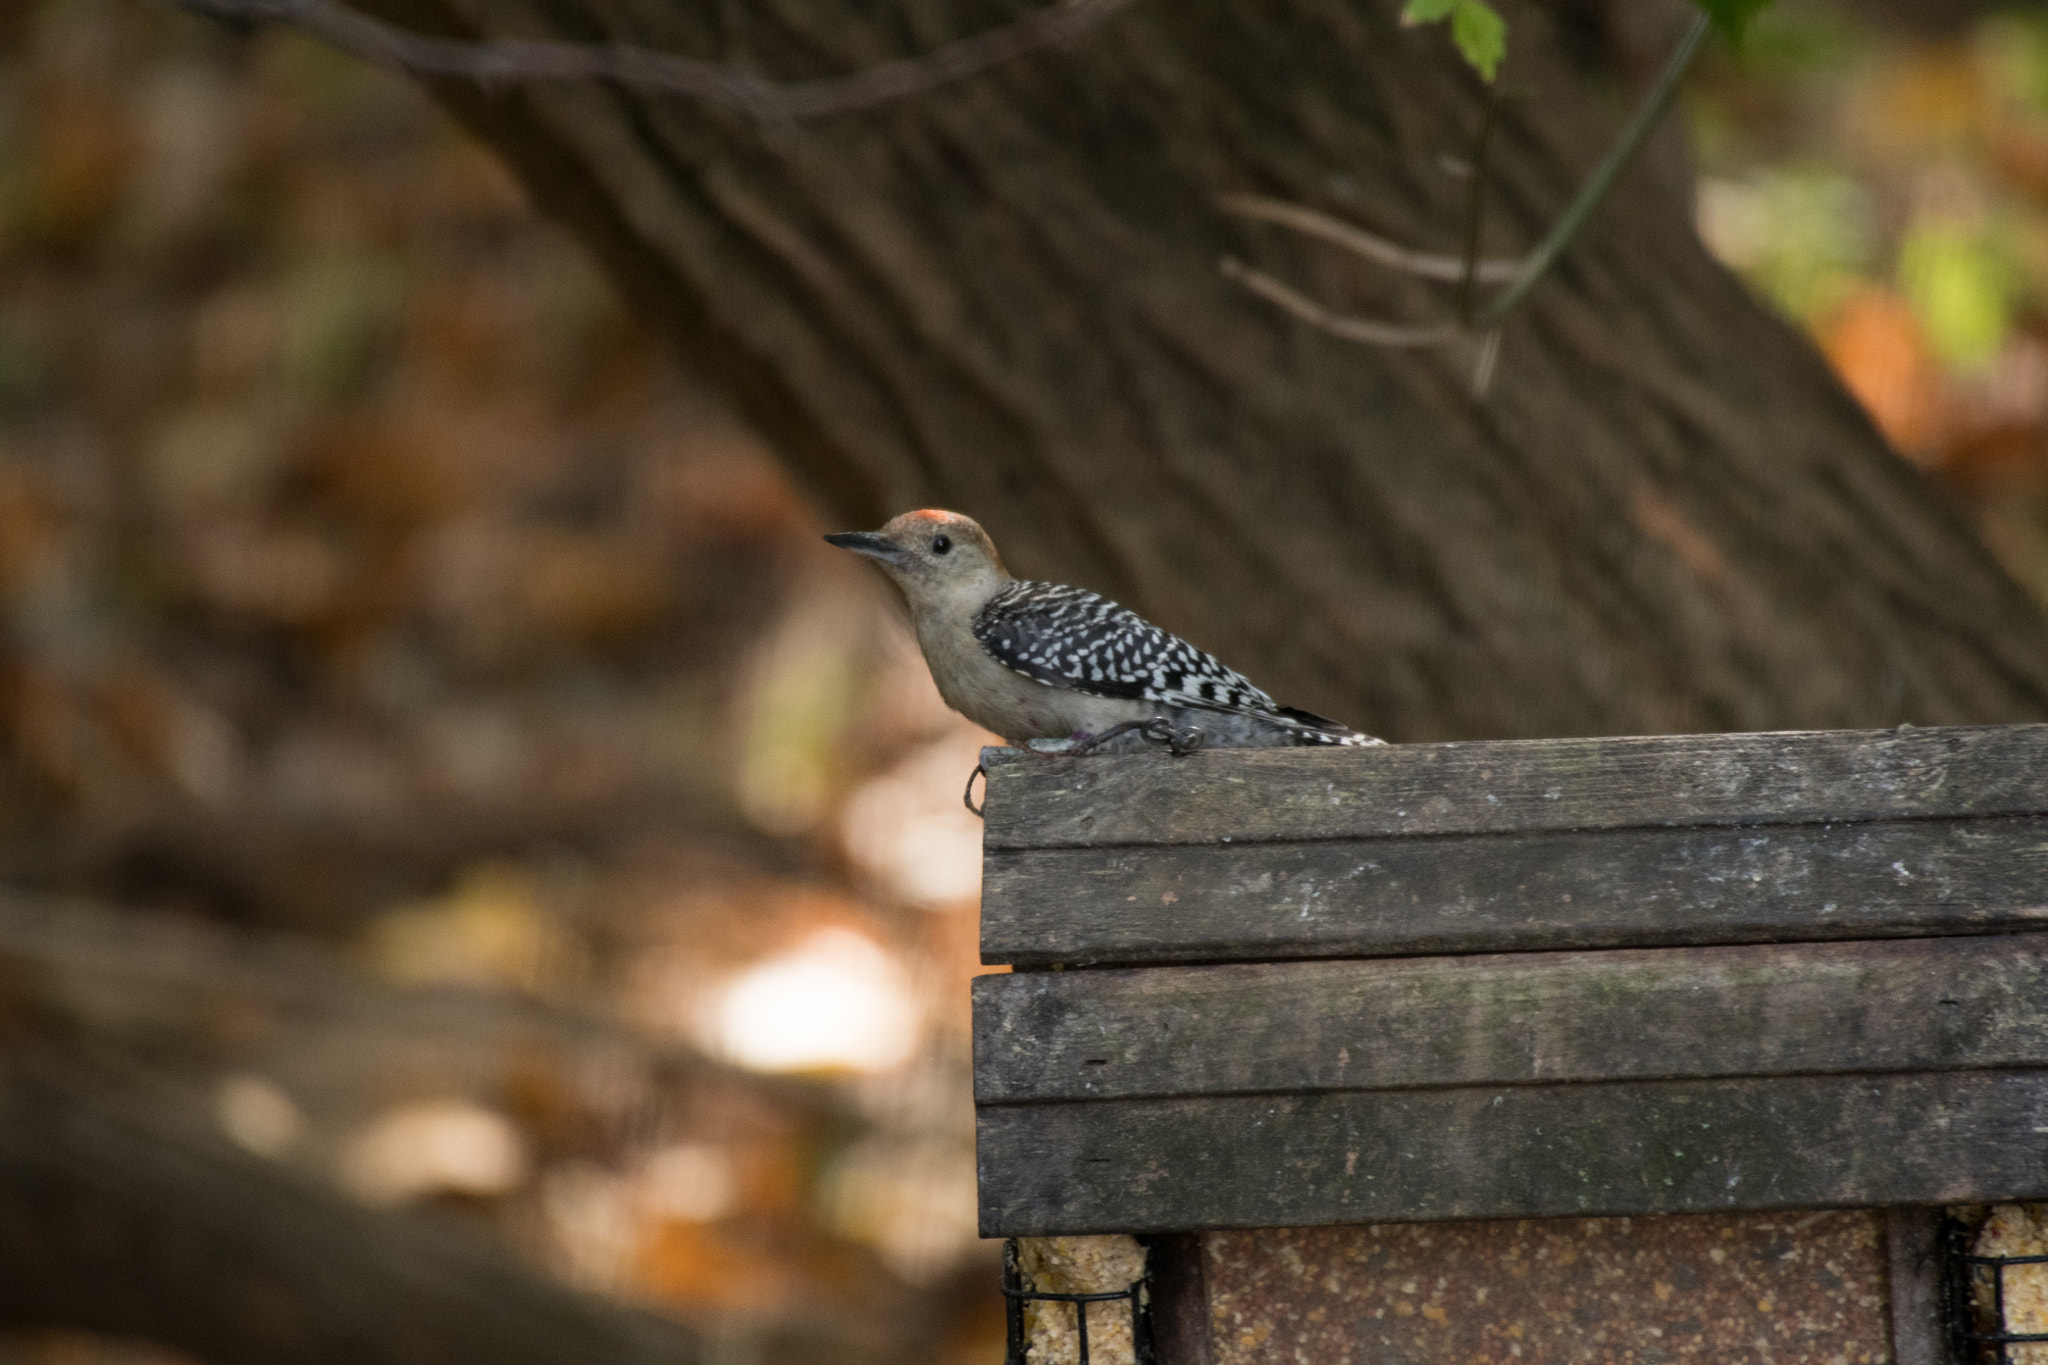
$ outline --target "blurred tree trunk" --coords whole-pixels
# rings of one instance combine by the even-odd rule
[[[701,1352],[680,1328],[593,1302],[519,1272],[500,1257],[416,1222],[373,1214],[253,1158],[195,1141],[117,1105],[81,1074],[16,1064],[0,1074],[0,1311],[4,1327],[70,1326],[170,1343],[213,1363],[419,1361],[477,1359],[545,1365],[555,1360],[691,1361]]]
[[[1681,205],[1646,172],[1632,174],[1508,328],[1491,394],[1474,402],[1469,354],[1363,348],[1313,331],[1220,277],[1217,258],[1232,253],[1297,283],[1336,309],[1416,322],[1443,316],[1450,293],[1217,211],[1218,193],[1257,192],[1316,206],[1421,249],[1455,251],[1466,185],[1445,163],[1469,155],[1480,95],[1439,29],[1402,30],[1396,0],[1282,0],[1252,6],[1144,0],[1073,44],[900,104],[788,126],[763,126],[683,99],[591,84],[497,89],[445,81],[437,92],[600,257],[618,284],[777,446],[839,524],[863,528],[911,505],[946,504],[983,518],[1017,571],[1103,589],[1247,669],[1281,697],[1400,739],[2020,720],[2048,715],[2048,629],[1942,495],[1891,452],[1811,347],[1706,255]],[[373,0],[376,14],[427,32],[628,41],[795,80],[850,71],[1013,19],[1026,0],[724,0]],[[1526,251],[1566,200],[1626,112],[1616,81],[1544,12],[1514,6],[1486,244],[1492,256]]]
[[[107,1098],[107,1088],[81,1072],[15,1060],[0,1074],[0,1330],[65,1327],[167,1343],[214,1365],[463,1365],[686,1365],[721,1353],[674,1321],[571,1291],[511,1263],[503,1254],[415,1218],[372,1212],[256,1158],[204,1141]],[[762,1334],[758,1358],[773,1365],[831,1365],[888,1358],[851,1334],[783,1330]]]

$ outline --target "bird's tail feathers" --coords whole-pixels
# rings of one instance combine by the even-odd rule
[[[1385,741],[1350,728],[1340,723],[1298,708],[1282,706],[1276,708],[1276,713],[1291,725],[1296,745],[1304,746],[1336,746],[1367,747],[1384,745]]]

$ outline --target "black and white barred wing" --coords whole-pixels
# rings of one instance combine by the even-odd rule
[[[982,607],[971,625],[975,638],[1004,666],[1043,683],[1101,696],[1152,701],[1167,705],[1280,716],[1283,712],[1265,692],[1215,658],[1100,595],[1072,587],[1021,581],[1010,584]]]

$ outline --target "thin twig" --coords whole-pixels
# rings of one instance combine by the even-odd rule
[[[1216,197],[1220,208],[1236,216],[1271,222],[1329,242],[1392,269],[1423,278],[1450,281],[1460,280],[1466,264],[1460,257],[1412,250],[1307,207],[1261,196],[1231,193]],[[1519,277],[1524,263],[1516,260],[1489,260],[1476,263],[1476,278],[1487,283],[1507,283]]]
[[[642,48],[503,39],[470,41],[432,37],[388,24],[328,0],[164,0],[179,8],[234,23],[280,22],[297,27],[374,64],[412,75],[464,78],[483,84],[600,80],[687,96],[763,119],[803,119],[853,111],[917,96],[1022,56],[1072,40],[1128,6],[1135,0],[1085,0],[1049,5],[1011,23],[941,47],[923,56],[887,62],[849,75],[781,84],[726,66]]]
[[[1711,24],[1704,15],[1695,19],[1627,126],[1540,244],[1524,262],[1476,260],[1481,164],[1473,165],[1474,193],[1468,214],[1466,258],[1454,258],[1409,250],[1305,207],[1249,195],[1224,195],[1217,201],[1227,212],[1280,224],[1332,242],[1385,265],[1423,277],[1460,281],[1462,293],[1473,282],[1509,281],[1507,288],[1474,317],[1439,324],[1392,324],[1373,319],[1334,314],[1282,282],[1230,257],[1221,262],[1223,273],[1293,315],[1333,335],[1372,345],[1408,347],[1442,344],[1478,334],[1480,342],[1473,382],[1475,397],[1483,396],[1492,382],[1500,344],[1499,324],[1560,256],[1667,111]],[[1490,134],[1491,106],[1488,125],[1482,129],[1481,154]]]
[[[1470,171],[1471,183],[1468,196],[1463,252],[1455,313],[1461,325],[1469,328],[1473,319],[1478,260],[1485,201],[1487,164],[1500,101],[1498,85],[1488,82],[1486,89],[1484,112]]]
[[[1226,257],[1219,263],[1223,274],[1309,324],[1344,339],[1388,347],[1414,347],[1436,345],[1456,338],[1461,330],[1452,323],[1411,326],[1331,313],[1289,286],[1233,258]]]
[[[1494,327],[1514,308],[1559,257],[1668,110],[1712,23],[1704,13],[1696,16],[1652,88],[1616,142],[1538,247],[1529,256],[1525,272],[1482,311],[1476,321],[1479,327]]]
[[[1475,359],[1471,393],[1474,400],[1483,400],[1488,394],[1497,366],[1501,346],[1502,332],[1496,328],[1480,334],[1477,353]]]

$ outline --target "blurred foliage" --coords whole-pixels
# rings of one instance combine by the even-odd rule
[[[0,21],[0,877],[0,972],[38,1001],[36,1042],[175,1087],[198,1118],[246,1149],[326,1177],[374,1203],[423,1205],[469,1221],[577,1284],[692,1315],[732,1342],[779,1318],[857,1322],[901,1360],[994,1360],[1002,1326],[991,1253],[975,1239],[964,981],[974,971],[973,888],[898,856],[914,845],[953,870],[979,839],[952,814],[978,738],[943,709],[877,580],[836,550],[757,439],[684,381],[564,234],[537,219],[508,175],[412,87],[284,32],[245,36],[123,0],[36,0]],[[824,943],[867,969],[867,1021],[774,995],[773,964]],[[148,1355],[61,1334],[0,1343],[10,1359],[108,1361]],[[770,1026],[809,1070],[768,1076],[734,1065]],[[891,775],[918,761],[954,774],[928,790]],[[884,1048],[854,1049],[861,1028],[894,1028]],[[721,1006],[751,980],[750,1014]]]
[[[1987,13],[1951,38],[1915,39],[1855,23],[1846,10],[1811,0],[1787,0],[1756,20],[1742,62],[1720,61],[1705,72],[1693,108],[1701,177],[1697,203],[1702,235],[1766,299],[1810,332],[1892,442],[1960,498],[2005,566],[2038,595],[2048,599],[2048,16],[2037,5]]]
[[[1486,0],[1406,0],[1401,16],[1402,22],[1410,25],[1448,21],[1450,37],[1463,58],[1488,82],[1492,81],[1505,54],[1507,28],[1504,19]]]
[[[1719,31],[1739,50],[1745,39],[1749,28],[1757,15],[1769,7],[1774,0],[1695,0],[1695,4],[1705,13]]]

